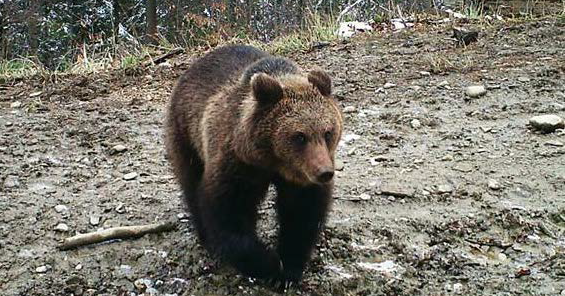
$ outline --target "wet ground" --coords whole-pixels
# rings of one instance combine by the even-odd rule
[[[312,51],[289,56],[306,68],[316,65],[325,69],[334,77],[335,93],[345,111],[346,127],[339,153],[340,167],[333,211],[302,284],[286,292],[291,295],[565,295],[565,132],[539,133],[526,124],[531,116],[547,114],[565,115],[565,23],[561,17],[530,21],[464,25],[480,30],[479,41],[466,47],[455,47],[448,25],[420,24],[409,30],[393,33],[374,33]],[[176,78],[188,66],[189,56],[182,56],[139,73],[114,73],[54,78],[49,82],[36,79],[0,85],[0,295],[175,295],[267,294],[272,292],[211,259],[198,244],[192,228],[180,202],[178,190],[164,154],[162,126],[165,106]],[[180,224],[176,231],[62,251],[56,247],[63,238],[107,227],[144,224],[174,219]],[[262,205],[262,235],[267,241],[274,242],[273,209],[271,197]],[[477,97],[466,96],[465,88],[472,85],[485,85],[487,94]]]

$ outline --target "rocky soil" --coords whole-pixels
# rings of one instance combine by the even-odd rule
[[[295,295],[565,295],[565,133],[558,119],[565,117],[565,23],[562,17],[527,21],[464,25],[479,30],[479,41],[464,48],[454,45],[449,26],[422,23],[401,32],[376,32],[305,53],[289,55],[304,67],[321,66],[334,77],[335,91],[346,117],[345,133],[340,148],[334,207],[326,230],[301,285],[286,292]],[[0,295],[263,295],[273,293],[252,279],[244,278],[210,258],[197,243],[188,215],[184,214],[177,188],[164,154],[162,127],[165,107],[176,78],[188,67],[191,57],[183,56],[146,70],[19,81],[0,86]],[[57,250],[58,243],[66,237],[109,227],[152,223],[172,219],[179,222],[177,231],[147,235],[138,239],[108,242],[67,251]],[[262,236],[271,243],[275,235],[272,197],[262,205]],[[529,119],[541,115],[557,115],[553,118]]]

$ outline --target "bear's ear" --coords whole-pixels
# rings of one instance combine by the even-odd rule
[[[274,78],[264,73],[259,73],[252,76],[251,80],[251,84],[253,95],[258,102],[268,104],[273,104],[282,99],[283,95],[283,90],[281,84]]]
[[[317,70],[313,70],[308,73],[308,81],[314,85],[319,91],[323,96],[327,96],[331,95],[332,87],[331,79],[330,78],[327,74],[327,73],[320,69],[315,69]]]

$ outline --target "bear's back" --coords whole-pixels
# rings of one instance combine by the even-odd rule
[[[265,52],[250,46],[240,45],[230,45],[213,50],[195,61],[181,77],[178,82],[173,93],[169,107],[167,128],[169,129],[169,149],[174,150],[177,143],[186,143],[201,151],[200,134],[201,136],[200,125],[206,106],[211,98],[223,90],[237,83],[245,69],[256,61],[270,55]]]
[[[205,100],[216,93],[223,87],[233,84],[240,76],[242,71],[251,64],[260,59],[269,55],[265,52],[250,46],[240,45],[231,45],[217,49],[196,60],[182,76],[179,81],[173,99],[181,99],[188,95],[188,99]]]

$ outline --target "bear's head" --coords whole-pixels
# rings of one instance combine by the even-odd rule
[[[332,95],[331,80],[327,74],[321,70],[314,70],[304,74],[295,73],[277,76],[273,76],[263,73],[254,74],[250,80],[250,104],[247,110],[251,110],[247,117],[247,123],[250,139],[254,143],[249,152],[253,152],[253,157],[264,166],[272,168],[283,178],[289,182],[304,186],[327,183],[333,180],[334,170],[335,152],[342,133],[342,117],[339,108]]]

